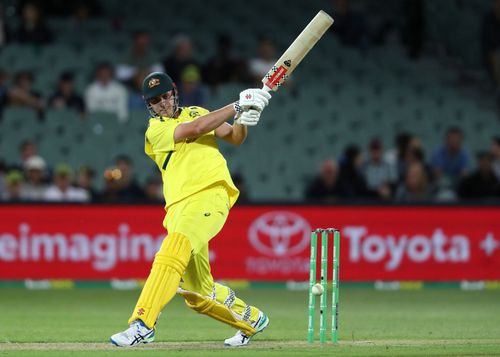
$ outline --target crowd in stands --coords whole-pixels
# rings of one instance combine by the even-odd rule
[[[54,167],[49,166],[47,162],[40,154],[35,143],[31,141],[25,141],[19,147],[19,162],[15,165],[8,167],[0,161],[0,201],[9,202],[90,202],[117,203],[161,203],[163,198],[161,179],[157,177],[152,177],[148,179],[144,186],[140,186],[134,176],[134,168],[132,160],[126,155],[117,156],[113,166],[100,173],[96,173],[92,167],[83,166],[76,170],[65,164],[59,164]],[[104,180],[103,190],[96,190],[95,186],[98,179]]]
[[[133,33],[128,54],[114,63],[105,62],[96,64],[92,79],[81,94],[75,88],[75,73],[69,72],[60,73],[57,85],[50,93],[39,93],[33,89],[37,74],[30,71],[10,72],[8,68],[0,68],[0,121],[3,107],[25,107],[33,109],[43,122],[45,110],[67,108],[77,111],[84,121],[88,112],[109,112],[115,114],[119,121],[128,121],[129,111],[144,110],[146,120],[146,109],[141,93],[142,80],[149,72],[166,70],[177,84],[180,94],[180,106],[204,105],[211,90],[224,83],[240,83],[250,85],[257,83],[275,62],[277,55],[272,39],[263,37],[259,39],[255,57],[246,61],[234,55],[231,38],[223,34],[216,36],[216,53],[203,64],[197,60],[193,41],[183,33],[172,40],[172,52],[164,58],[153,56],[151,34],[143,29]],[[443,146],[435,149],[422,146],[426,139],[407,134],[399,134],[395,142],[395,148],[385,149],[381,140],[373,139],[366,148],[353,145],[346,147],[341,157],[324,160],[317,177],[312,179],[304,191],[304,198],[313,202],[331,203],[345,200],[368,199],[402,202],[448,201],[466,199],[500,198],[500,136],[493,137],[490,150],[476,154],[476,164],[462,144],[463,134],[459,128],[449,128]],[[0,198],[4,201],[151,202],[162,202],[161,179],[152,176],[141,188],[134,177],[132,160],[126,156],[117,157],[113,167],[103,172],[96,172],[90,167],[72,168],[64,164],[51,167],[38,151],[34,141],[26,141],[21,145],[19,162],[13,166],[4,164],[0,153]],[[27,2],[23,2],[18,29],[8,28],[3,20],[4,12],[0,4],[0,49],[12,43],[44,45],[54,42],[56,37],[47,25],[39,2]],[[334,35],[345,45],[363,48],[367,42],[381,40],[391,24],[384,24],[369,40],[365,14],[350,10],[348,1],[332,1],[337,9]],[[490,32],[498,33],[500,18],[500,0],[495,0],[492,12],[486,16],[483,27],[483,53],[486,65],[493,78],[499,78],[499,36],[489,36]],[[71,14],[77,22],[99,12],[96,1],[75,1]],[[409,34],[410,56],[417,56],[423,40],[419,36],[421,25],[418,15]],[[104,188],[99,192],[95,190],[95,180],[104,179]],[[236,174],[239,187],[245,187],[244,178]],[[428,159],[423,154],[433,151]],[[57,13],[57,8],[52,8],[52,13]]]
[[[129,111],[143,109],[140,87],[143,78],[148,72],[166,70],[177,84],[181,95],[181,105],[204,105],[211,89],[222,83],[237,82],[251,85],[258,82],[276,60],[276,52],[271,38],[261,38],[254,58],[247,61],[236,57],[233,52],[232,39],[223,33],[217,37],[215,54],[202,64],[197,58],[195,45],[188,35],[180,34],[171,40],[171,53],[160,59],[152,49],[152,34],[145,30],[137,30],[132,35],[129,52],[112,63],[96,63],[93,78],[82,93],[75,92],[74,73],[68,72],[62,73],[57,88],[52,88],[52,93],[40,93],[32,89],[38,74],[28,71],[10,72],[8,68],[0,68],[0,114],[5,106],[25,106],[35,109],[43,120],[44,109],[67,107],[74,108],[84,115],[86,111],[108,111],[116,114],[121,121],[127,120]],[[409,57],[418,57],[422,51],[424,24],[422,19],[423,5],[421,0],[409,2],[406,28],[397,28],[393,22],[386,20],[374,28],[369,28],[366,13],[352,7],[348,0],[332,0],[330,5],[335,13],[335,25],[331,32],[343,45],[364,48],[371,44],[384,43],[391,32],[397,32],[407,46]],[[42,46],[56,42],[57,37],[47,24],[46,15],[64,15],[77,24],[100,13],[98,1],[76,1],[71,5],[62,5],[57,1],[32,1],[21,1],[18,16],[20,20],[17,28],[8,28],[5,19],[5,10],[0,4],[0,49],[11,44],[28,44]],[[485,15],[482,25],[481,40],[483,62],[490,77],[500,83],[500,0],[493,0],[491,10]],[[119,19],[109,18],[110,22],[119,22],[113,26],[120,29]]]
[[[500,199],[500,137],[492,137],[490,150],[477,153],[475,163],[462,143],[462,132],[456,126],[448,129],[443,145],[435,149],[427,161],[420,139],[410,134],[404,133],[397,136],[394,148],[385,149],[381,141],[375,138],[366,146],[366,151],[355,145],[348,145],[338,159],[326,159],[321,163],[318,175],[311,179],[304,192],[304,199],[309,202],[327,204],[362,201],[412,203],[474,201],[492,202]],[[117,157],[113,166],[98,174],[91,167],[83,166],[76,171],[63,163],[51,168],[39,154],[35,143],[26,140],[19,148],[19,161],[17,165],[8,168],[0,161],[0,199],[7,202],[40,201],[54,202],[159,203],[163,201],[162,184],[159,176],[151,176],[143,186],[139,185],[134,176],[133,160],[124,155]],[[245,203],[251,202],[244,179],[239,173],[233,173],[235,183],[242,191],[241,201]],[[96,180],[103,180],[104,186],[100,192],[95,189]]]
[[[320,172],[308,185],[304,195],[306,199],[313,202],[332,203],[345,201],[366,200],[407,203],[469,201],[467,200],[484,201],[500,199],[500,136],[492,137],[490,150],[477,153],[475,163],[463,145],[463,134],[458,127],[450,127],[447,132],[442,146],[434,149],[429,159],[425,158],[424,149],[420,138],[407,133],[397,135],[394,149],[384,150],[383,144],[376,138],[369,143],[366,154],[357,146],[351,145],[346,148],[339,159],[327,159],[321,163]]]
[[[115,65],[105,62],[96,65],[92,81],[86,87],[83,94],[76,92],[75,86],[74,73],[68,71],[61,73],[57,86],[50,95],[45,96],[33,89],[35,74],[30,71],[21,71],[17,73],[10,73],[0,67],[0,117],[4,107],[24,107],[33,109],[39,114],[40,121],[44,118],[43,114],[46,109],[58,109],[67,108],[77,110],[84,120],[86,112],[108,112],[116,115],[119,121],[127,121],[131,110],[146,110],[141,92],[143,78],[152,71],[162,71],[166,68],[178,87],[181,106],[204,105],[211,89],[220,84],[234,82],[251,85],[262,79],[263,69],[276,60],[272,41],[266,38],[261,39],[258,52],[265,57],[257,57],[247,62],[233,58],[230,54],[230,39],[222,34],[218,39],[218,53],[203,66],[193,61],[192,42],[187,36],[181,35],[174,40],[175,45],[173,54],[165,59],[164,63],[154,61],[148,62],[149,55],[138,48],[144,48],[149,41],[149,33],[141,31],[134,35],[134,45],[130,57],[122,60]]]
[[[273,41],[268,38],[260,38],[258,46],[258,54],[255,58],[245,61],[234,56],[232,39],[223,33],[216,37],[216,53],[203,64],[196,59],[194,44],[189,36],[180,33],[172,41],[172,52],[164,58],[159,58],[153,54],[151,34],[145,30],[137,30],[132,34],[130,50],[123,58],[118,58],[114,63],[102,62],[95,65],[92,79],[81,94],[75,90],[75,73],[67,71],[61,74],[56,88],[52,88],[52,93],[39,93],[33,89],[37,74],[29,70],[12,73],[6,68],[0,68],[0,118],[4,107],[27,107],[37,111],[42,121],[44,110],[51,109],[70,108],[78,111],[84,120],[86,112],[109,112],[115,114],[120,121],[126,121],[130,110],[145,110],[141,92],[142,79],[151,71],[167,71],[177,85],[180,95],[180,106],[196,105],[203,106],[206,102],[209,92],[220,84],[235,82],[250,85],[260,81],[263,75],[276,60]],[[2,47],[13,43],[45,45],[54,41],[54,36],[46,25],[39,7],[36,2],[26,2],[22,10],[22,20],[18,30],[14,33],[5,29],[0,36],[0,52]],[[79,14],[81,7],[74,10]]]

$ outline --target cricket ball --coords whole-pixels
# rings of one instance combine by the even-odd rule
[[[318,296],[322,295],[324,291],[324,290],[321,284],[317,283],[312,287],[312,294]]]

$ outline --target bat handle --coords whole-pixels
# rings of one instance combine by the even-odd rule
[[[271,92],[272,90],[272,89],[268,87],[268,86],[264,84],[262,88],[262,90],[266,91],[267,92]]]

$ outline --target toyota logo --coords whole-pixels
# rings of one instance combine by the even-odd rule
[[[303,218],[295,213],[284,211],[272,211],[261,216],[253,222],[249,229],[249,239],[254,248],[260,252],[269,256],[277,256],[294,255],[300,253],[308,246],[311,230],[309,223]]]

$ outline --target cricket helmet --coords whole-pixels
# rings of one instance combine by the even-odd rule
[[[154,111],[150,102],[151,99],[166,93],[173,90],[174,102],[173,109],[172,107],[173,112],[172,116],[175,116],[178,111],[179,107],[179,100],[177,88],[175,84],[172,80],[170,76],[165,73],[161,72],[153,72],[144,78],[142,86],[142,91],[143,97],[146,103],[147,108],[152,116],[159,116],[160,114]]]
[[[165,93],[175,88],[175,86],[171,78],[166,73],[158,72],[153,72],[144,78],[142,86],[142,91],[144,99],[147,101],[150,99]]]

